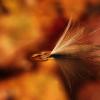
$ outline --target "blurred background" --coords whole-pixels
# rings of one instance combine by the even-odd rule
[[[67,24],[69,19],[72,18],[72,24],[76,25],[79,24],[86,27],[89,31],[94,30],[100,28],[100,0],[0,0],[0,100],[55,100],[70,100],[69,97],[69,93],[65,89],[63,85],[63,83],[58,74],[59,70],[57,63],[55,61],[51,60],[46,61],[37,63],[33,62],[31,59],[32,54],[42,51],[51,51],[54,47],[59,37],[60,37],[64,30]],[[96,82],[89,82],[82,87],[79,91],[76,96],[77,100],[100,100],[100,82],[98,81]],[[97,31],[94,36],[93,38],[88,37],[86,38],[91,40],[93,44],[100,44],[100,31]]]

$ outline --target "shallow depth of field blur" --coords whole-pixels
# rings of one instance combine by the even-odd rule
[[[68,21],[72,16],[72,23],[78,23],[84,26],[85,26],[90,30],[96,30],[94,29],[100,28],[100,0],[0,0],[0,100],[10,100],[9,97],[12,100],[69,100],[69,96],[67,91],[64,86],[63,83],[58,74],[59,70],[58,65],[54,60],[50,60],[42,62],[34,63],[31,58],[32,54],[42,51],[48,51],[52,50],[56,43],[56,42],[61,35],[65,28],[68,22]],[[100,82],[89,82],[82,87],[77,94],[77,100],[100,100]],[[93,39],[91,39],[95,41],[94,43],[100,44],[100,34],[99,36],[95,35]],[[19,72],[15,71],[19,69],[21,69],[21,71]],[[10,69],[13,69],[10,73],[9,72]],[[2,71],[6,70],[6,72]]]

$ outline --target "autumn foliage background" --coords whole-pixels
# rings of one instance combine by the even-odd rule
[[[65,89],[59,75],[57,74],[59,69],[57,64],[55,61],[51,60],[43,62],[36,63],[32,62],[31,56],[35,53],[42,51],[48,50],[48,51],[52,50],[56,43],[56,42],[61,35],[65,28],[69,19],[72,18],[72,23],[76,25],[76,24],[80,24],[86,27],[90,30],[94,30],[98,28],[100,28],[100,0],[0,0],[0,100],[8,100],[7,98],[11,96],[13,99],[11,100],[65,100],[69,100],[69,94]],[[89,82],[82,87],[79,91],[76,96],[77,100],[100,100],[100,81],[95,81],[97,82]],[[92,39],[93,43],[96,44],[100,44],[100,35],[97,35],[100,31],[97,31]],[[10,72],[9,74],[9,70],[13,70]],[[21,71],[18,70],[21,69]]]

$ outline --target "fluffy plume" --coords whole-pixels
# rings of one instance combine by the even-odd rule
[[[95,53],[100,50],[100,45],[94,45],[90,38],[93,37],[97,31],[100,31],[100,28],[97,29],[93,31],[88,33],[86,32],[84,27],[79,27],[73,31],[72,31],[70,27],[71,25],[71,20],[70,20],[66,29],[65,30],[63,34],[52,51],[50,55],[51,58],[55,58],[53,59],[58,63],[64,77],[66,81],[65,82],[68,86],[72,94],[75,89],[75,88],[86,81],[90,80],[99,79],[100,79],[100,75],[96,73],[100,73],[100,59],[98,60],[96,59],[100,58],[100,57],[99,53]],[[89,36],[91,37],[89,38],[90,37],[86,38],[84,37]],[[73,33],[74,31],[74,35]],[[98,35],[99,37],[99,34]]]

